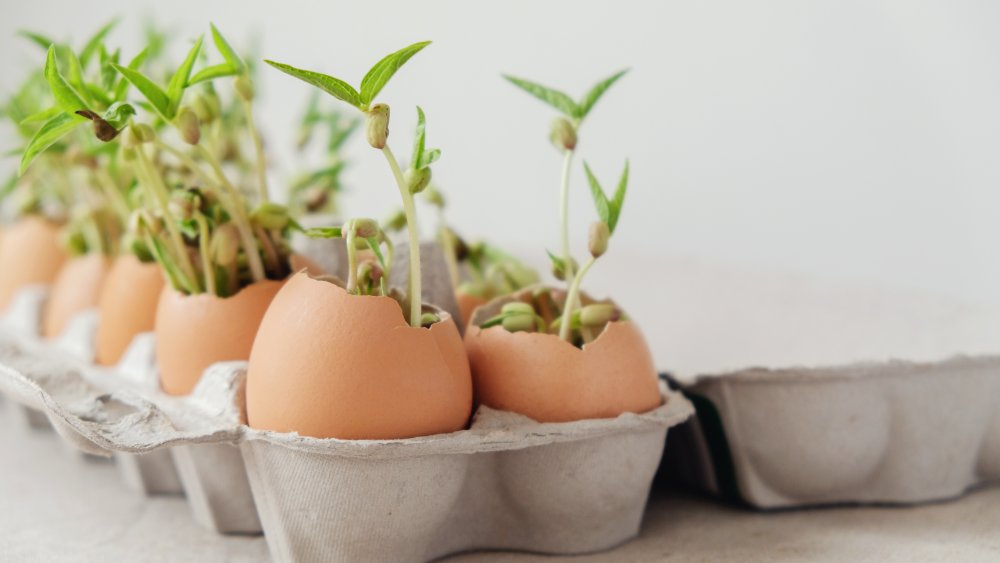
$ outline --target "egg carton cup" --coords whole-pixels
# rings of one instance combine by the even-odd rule
[[[854,364],[828,368],[752,369],[716,376],[702,377],[681,387],[696,407],[698,415],[674,434],[664,465],[684,480],[726,499],[765,509],[838,504],[911,504],[952,499],[978,487],[1000,483],[1000,357],[957,357],[934,363],[891,362]]]

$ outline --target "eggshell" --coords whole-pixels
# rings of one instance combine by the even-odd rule
[[[396,439],[458,431],[466,426],[472,410],[472,384],[464,347],[455,323],[447,313],[441,313],[442,320],[428,328],[412,328],[405,322],[399,303],[388,297],[351,295],[337,285],[298,274],[292,277],[275,299],[261,324],[250,360],[246,393],[248,420],[250,427],[322,438],[357,439]]]
[[[25,286],[33,284],[50,284],[54,280],[67,257],[59,242],[59,225],[38,216],[30,215],[9,226],[4,228],[4,234],[0,241],[0,310],[5,309],[16,292]]]
[[[47,338],[54,338],[60,335],[71,318],[77,314],[97,306],[103,284],[111,265],[111,261],[106,255],[93,253],[67,260],[60,270],[53,284],[49,298],[45,305],[42,321],[42,335]]]
[[[243,288],[235,295],[225,298],[207,294],[185,295],[167,286],[161,291],[155,318],[156,353],[162,387],[165,392],[175,395],[186,395],[192,391],[206,368],[215,362],[245,360],[249,358],[255,335],[266,310],[284,282],[265,280]]]
[[[488,299],[458,291],[455,292],[456,299],[462,319],[461,320],[463,327],[468,324],[475,309],[487,303]]]
[[[165,283],[161,267],[155,262],[144,263],[131,254],[116,257],[109,271],[98,301],[99,321],[96,337],[96,361],[102,365],[112,365],[118,362],[136,335],[153,330],[158,301]]]
[[[483,329],[475,325],[496,312],[502,303],[513,300],[508,297],[495,300],[479,311],[466,329],[465,342],[472,371],[477,402],[496,409],[517,412],[540,422],[564,422],[587,419],[612,418],[626,412],[643,413],[661,405],[657,376],[649,349],[639,328],[631,321],[612,321],[596,339],[580,349],[552,334],[519,332],[511,333],[499,326]]]

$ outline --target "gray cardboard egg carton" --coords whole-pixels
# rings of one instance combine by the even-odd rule
[[[978,487],[1000,482],[1000,357],[957,357],[935,363],[888,362],[855,364],[829,368],[751,369],[722,375],[702,377],[682,387],[697,408],[697,416],[675,432],[665,462],[670,471],[721,497],[763,508],[853,503],[906,504],[952,499]]]

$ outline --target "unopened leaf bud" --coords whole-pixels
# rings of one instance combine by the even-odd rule
[[[225,223],[217,228],[214,233],[211,242],[210,250],[213,262],[221,266],[226,267],[236,263],[240,246],[240,240],[238,231],[235,225],[231,223]]]
[[[411,168],[404,173],[404,178],[410,193],[413,194],[417,194],[421,192],[429,185],[431,178],[431,172],[430,168],[415,169]]]
[[[235,82],[235,89],[238,95],[245,101],[252,101],[254,98],[255,90],[252,82],[248,75],[244,73],[237,78]]]
[[[505,314],[534,315],[535,312],[533,308],[530,304],[519,301],[514,301],[504,305],[501,309],[501,313]]]
[[[564,262],[558,263],[553,260],[552,267],[552,274],[557,280],[564,281],[566,280],[566,271]],[[572,258],[570,260],[572,267],[572,271],[575,272],[579,270],[578,264],[576,260]]]
[[[366,117],[367,139],[371,146],[378,149],[382,149],[385,147],[389,133],[389,124],[390,110],[388,105],[382,104],[377,104],[368,110]]]
[[[289,224],[289,217],[287,208],[279,204],[268,202],[263,202],[251,213],[251,220],[256,224],[267,230],[282,230]]]
[[[366,218],[357,218],[352,220],[352,225],[356,236],[365,239],[378,236],[379,232],[379,228],[377,223],[374,219]]]
[[[595,221],[591,226],[589,233],[588,249],[593,257],[597,258],[604,254],[607,249],[610,236],[610,232],[607,224],[601,221]]]
[[[509,332],[525,332],[534,330],[536,327],[535,319],[533,314],[527,315],[518,314],[505,317],[502,322],[502,326]]]
[[[138,124],[134,124],[130,127],[130,131],[135,137],[136,144],[140,144],[152,142],[156,140],[156,134],[152,127],[147,124],[140,123]]]
[[[181,134],[182,139],[188,144],[195,145],[199,143],[201,133],[199,119],[194,110],[187,106],[182,106],[180,109],[176,118],[176,125]]]
[[[599,327],[613,320],[615,320],[620,316],[615,306],[609,303],[599,303],[584,306],[580,311],[580,321],[583,326],[594,327]]]
[[[573,150],[577,143],[577,137],[576,128],[571,121],[564,117],[558,117],[553,121],[550,134],[550,140],[556,147],[565,150]]]
[[[434,324],[440,321],[439,316],[433,313],[423,313],[421,317],[421,326],[426,327]]]

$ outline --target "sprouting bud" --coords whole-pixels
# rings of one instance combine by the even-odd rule
[[[199,119],[194,110],[187,106],[182,106],[179,110],[176,119],[176,124],[184,141],[188,144],[193,145],[197,145],[200,140],[200,126]]]
[[[178,219],[183,220],[191,219],[196,212],[201,210],[202,204],[202,200],[199,192],[195,190],[175,190],[171,195],[168,205],[168,209],[171,215]]]
[[[440,191],[433,187],[431,187],[424,192],[425,197],[429,203],[439,208],[444,208],[446,203],[443,195]]]
[[[514,301],[504,305],[501,309],[501,313],[506,314],[534,315],[534,309],[530,304],[519,301]]]
[[[607,250],[610,233],[608,225],[601,221],[595,221],[591,226],[589,233],[588,249],[593,257],[597,258],[604,254]]]
[[[235,82],[235,89],[238,95],[245,101],[252,101],[254,98],[255,90],[252,82],[248,75],[244,73],[237,78]]]
[[[423,313],[421,317],[421,327],[428,327],[440,321],[439,316],[433,313]]]
[[[365,239],[378,236],[379,232],[379,228],[377,223],[375,220],[368,218],[357,218],[352,220],[352,226],[356,236]]]
[[[398,210],[382,223],[385,225],[386,232],[398,232],[407,226],[407,219],[404,210]]]
[[[307,211],[312,212],[319,211],[327,205],[329,201],[329,192],[322,188],[315,186],[308,189],[302,198]]]
[[[417,194],[423,191],[428,185],[431,179],[431,172],[430,168],[415,169],[411,168],[404,173],[404,178],[411,194]]]
[[[284,206],[270,202],[263,202],[251,213],[251,220],[256,224],[267,230],[283,230],[288,224],[290,219],[287,210]]]
[[[534,330],[536,327],[535,319],[533,314],[526,315],[518,314],[505,317],[502,322],[502,326],[509,332],[525,332]]]
[[[214,94],[206,93],[199,93],[192,98],[191,107],[201,123],[211,123],[219,115],[220,111],[219,103],[217,98]]]
[[[607,303],[598,303],[584,306],[580,311],[579,315],[581,324],[589,327],[599,327],[613,320],[615,320],[620,316],[617,309],[613,304]]]
[[[389,133],[389,124],[390,110],[388,105],[379,103],[369,109],[366,115],[367,139],[370,145],[375,148],[380,149],[384,149]]]
[[[577,143],[577,137],[576,128],[571,121],[564,117],[558,117],[553,121],[550,134],[550,140],[556,147],[565,150],[573,150]]]
[[[565,264],[553,261],[552,266],[552,274],[556,279],[561,281],[565,281],[566,277]],[[572,267],[572,271],[579,271],[578,262],[573,258],[570,259]]]
[[[210,250],[213,262],[221,266],[226,267],[235,263],[237,259],[240,246],[240,240],[238,231],[235,225],[231,223],[225,223],[217,228],[214,233],[211,242]]]
[[[384,274],[383,270],[376,261],[370,260],[366,260],[360,264],[357,271],[357,275],[360,280],[369,282],[373,285],[378,285]]]

